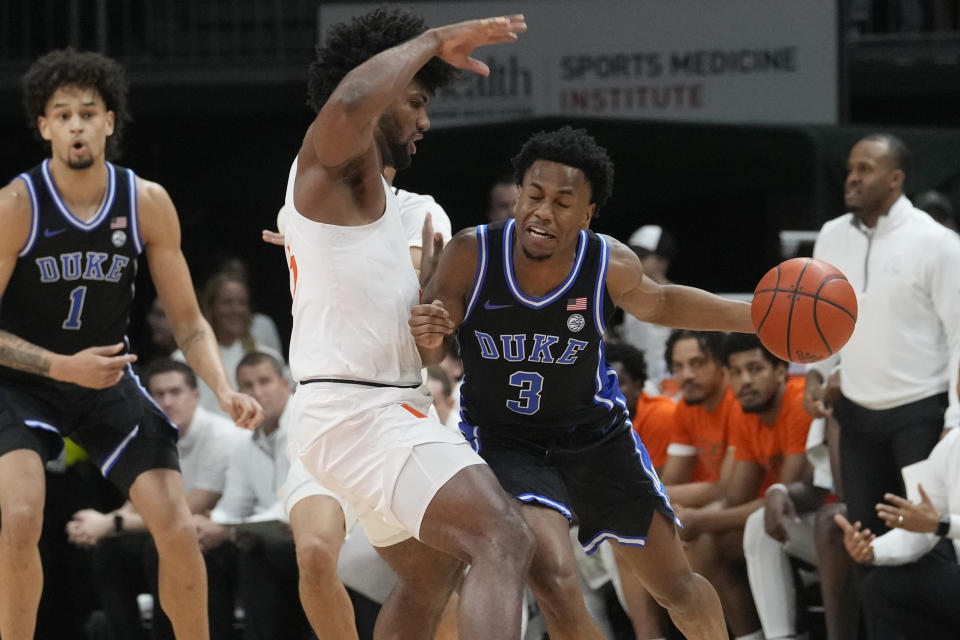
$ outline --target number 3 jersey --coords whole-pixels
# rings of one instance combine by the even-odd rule
[[[138,256],[142,250],[137,214],[136,179],[133,171],[107,163],[108,178],[104,200],[94,216],[86,221],[78,219],[68,209],[54,183],[48,161],[16,177],[26,184],[32,217],[28,239],[21,251],[0,303],[0,329],[57,353],[70,354],[92,346],[103,346],[124,342],[130,315]],[[49,383],[47,379],[0,366],[0,379]]]
[[[515,279],[513,264],[515,225],[512,219],[504,223],[477,227],[479,250],[477,273],[458,334],[465,377],[461,392],[461,428],[470,440],[477,428],[511,437],[546,435],[579,427],[608,427],[624,420],[628,415],[615,372],[605,364],[602,336],[615,309],[605,287],[609,251],[605,239],[590,231],[580,231],[574,264],[568,276],[555,290],[538,299],[523,292]]]

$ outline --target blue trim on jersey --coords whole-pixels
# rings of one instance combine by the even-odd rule
[[[108,474],[130,442],[136,437],[139,432],[139,425],[137,425],[111,453],[105,460],[101,468],[102,475],[106,478]]]
[[[179,432],[179,427],[173,423],[162,409],[152,397],[148,391],[143,385],[130,364],[128,363],[126,366],[127,371],[142,393],[145,397],[161,414],[172,428]],[[129,342],[125,336],[124,341],[127,345],[128,350],[129,352]]]
[[[46,158],[41,165],[41,168],[45,183],[53,201],[65,219],[74,227],[83,231],[90,231],[99,225],[106,217],[113,204],[116,192],[116,178],[114,166],[110,162],[105,162],[108,172],[108,179],[107,192],[101,207],[89,221],[83,221],[75,217],[63,201],[52,178],[49,169],[50,158]]]
[[[27,188],[31,207],[31,226],[27,241],[19,253],[17,257],[23,257],[29,254],[35,244],[39,231],[39,203],[36,188],[30,175],[26,173],[22,173],[16,177],[23,180]]]
[[[579,232],[577,255],[570,273],[567,278],[558,288],[541,298],[531,298],[523,294],[515,279],[513,265],[513,240],[515,224],[515,219],[510,219],[504,228],[503,237],[503,252],[505,280],[514,297],[522,304],[530,308],[539,309],[557,300],[570,288],[576,279],[585,257],[588,243],[587,231],[583,230]]]
[[[482,446],[479,437],[479,426],[471,424],[467,419],[465,411],[467,405],[466,400],[461,391],[460,402],[460,420],[458,424],[459,429],[467,442],[476,453],[480,453]],[[461,383],[461,389],[466,381],[466,377],[464,376]]]
[[[468,320],[476,304],[477,300],[485,279],[489,254],[488,245],[488,225],[477,225],[478,251],[479,251],[477,269],[474,280],[474,286],[470,295],[463,319],[461,325]]]
[[[582,546],[586,554],[590,555],[596,551],[601,543],[606,540],[615,540],[624,545],[640,547],[645,547],[646,543],[646,537],[633,537],[621,536],[611,531],[602,531]]]
[[[132,170],[126,169],[128,177],[129,203],[130,232],[135,250],[138,255],[143,251],[142,236],[141,238],[137,204],[138,204],[136,185],[136,176]]]
[[[515,496],[515,498],[523,502],[528,503],[536,502],[537,503],[547,507],[552,508],[564,515],[568,520],[572,520],[572,512],[563,504],[541,495],[530,493],[526,493]]]
[[[23,422],[27,427],[32,428],[38,428],[44,430],[49,431],[57,435],[62,437],[60,433],[56,427],[47,423],[37,420],[24,420]]]
[[[606,366],[605,357],[605,343],[602,339],[598,346],[598,365],[595,375],[595,394],[593,398],[595,403],[607,406],[611,410],[615,408],[615,404],[619,404],[629,420],[629,412],[626,404],[626,400],[621,391],[615,370]]]
[[[673,512],[669,497],[655,470],[648,453],[639,435],[631,428],[631,434],[633,438],[635,446],[635,450],[639,459],[644,473],[651,482],[665,506]],[[679,526],[684,526],[674,512],[674,521]]]
[[[603,313],[603,307],[605,299],[604,293],[606,280],[606,274],[609,261],[609,247],[605,238],[601,235],[597,235],[601,242],[601,251],[599,259],[599,265],[594,297],[594,313],[595,327],[598,333],[601,337],[605,334],[606,328]]]

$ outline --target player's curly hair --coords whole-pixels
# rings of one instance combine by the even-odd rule
[[[316,60],[310,65],[308,73],[308,96],[307,103],[315,112],[319,112],[337,86],[350,71],[375,55],[418,36],[428,29],[421,17],[399,10],[380,7],[362,16],[354,18],[349,22],[333,25],[327,32],[324,46],[316,46]],[[414,75],[431,94],[452,82],[457,75],[456,69],[438,58],[432,58]]]
[[[51,51],[34,61],[21,79],[24,110],[28,125],[38,136],[37,117],[44,115],[47,102],[60,87],[71,86],[95,89],[103,100],[107,110],[113,111],[115,119],[113,134],[107,138],[105,154],[109,160],[118,156],[125,126],[131,119],[128,104],[128,84],[124,68],[113,59],[95,52],[79,52],[71,48]]]
[[[549,132],[541,131],[531,136],[512,160],[517,184],[522,184],[524,176],[534,162],[539,159],[556,162],[579,169],[583,172],[591,187],[591,203],[595,203],[599,207],[605,204],[611,195],[614,178],[614,166],[606,150],[597,144],[594,138],[584,129],[575,129],[569,126],[565,126],[557,130]]]
[[[605,345],[605,357],[607,364],[621,363],[626,371],[633,379],[636,384],[641,387],[645,384],[648,376],[647,371],[647,364],[645,359],[644,352],[630,344],[622,342],[610,342]]]

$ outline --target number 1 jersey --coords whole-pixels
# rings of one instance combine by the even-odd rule
[[[615,372],[605,362],[602,336],[615,309],[605,287],[609,248],[604,238],[590,231],[581,231],[574,262],[569,275],[555,290],[538,299],[523,292],[515,280],[513,262],[515,223],[511,218],[508,222],[477,227],[479,250],[477,274],[458,333],[465,377],[461,392],[461,427],[467,435],[475,428],[512,437],[546,435],[579,427],[607,427],[626,418],[628,414]]]
[[[105,346],[125,341],[132,302],[138,255],[143,251],[137,215],[136,180],[133,171],[107,163],[108,179],[103,202],[93,217],[86,221],[78,219],[68,209],[54,183],[48,160],[15,178],[23,181],[29,195],[32,219],[28,239],[21,251],[0,303],[0,329],[57,353],[70,354],[92,346]],[[36,376],[0,366],[0,380],[51,382]]]

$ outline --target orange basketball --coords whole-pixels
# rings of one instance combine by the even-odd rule
[[[843,347],[853,333],[857,316],[857,299],[853,288],[840,270],[826,262],[809,258],[795,258],[783,262],[766,273],[755,289],[751,310],[753,324],[761,341],[768,350],[781,359],[801,363],[815,362],[825,359]]]

